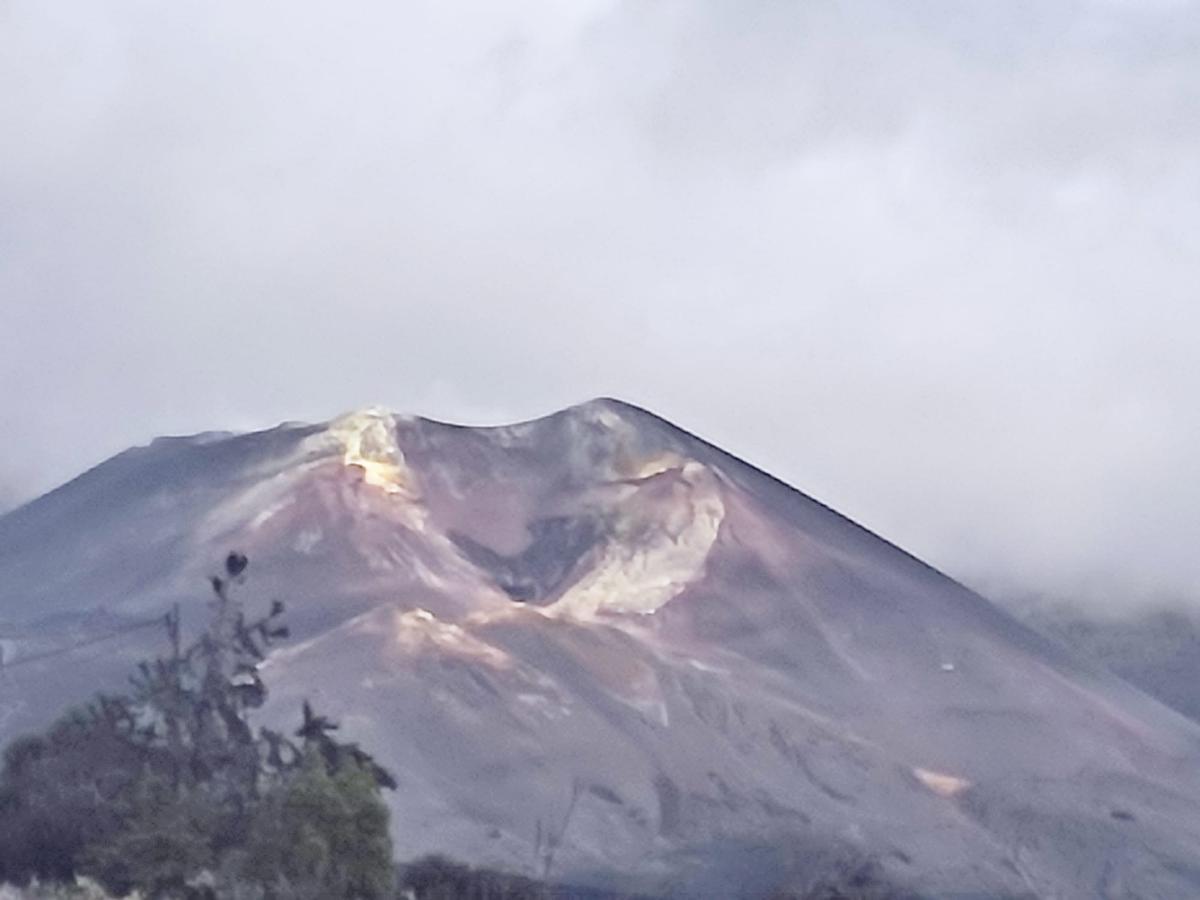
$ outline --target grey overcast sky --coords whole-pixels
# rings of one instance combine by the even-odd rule
[[[640,403],[757,463],[946,569],[977,584],[1113,598],[1200,592],[1200,5],[1182,0],[855,0],[800,2],[680,0],[426,0],[414,2],[0,0],[0,505],[33,496],[114,452],[155,435],[321,419],[368,403],[473,424],[529,418],[599,394]]]

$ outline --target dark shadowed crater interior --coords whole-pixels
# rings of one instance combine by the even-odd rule
[[[531,538],[528,544],[519,554],[505,556],[462,533],[451,532],[449,536],[471,562],[490,573],[501,588],[515,600],[541,605],[550,602],[580,559],[597,544],[604,532],[603,524],[597,518],[560,516],[536,520],[527,527]]]

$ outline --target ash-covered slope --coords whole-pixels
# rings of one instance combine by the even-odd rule
[[[797,864],[841,854],[870,857],[897,883],[932,896],[1179,897],[1200,894],[1200,729],[1114,678],[1091,671],[963,587],[813,500],[642,410],[606,399],[521,425],[479,430],[366,410],[321,427],[287,426],[263,434],[171,440],[124,454],[0,521],[0,620],[29,638],[8,642],[9,673],[0,693],[0,733],[36,721],[36,700],[80,690],[53,662],[14,665],[62,635],[133,623],[173,602],[202,601],[202,574],[231,546],[254,560],[254,595],[289,599],[298,640],[268,661],[273,717],[290,718],[301,696],[312,697],[398,774],[394,829],[401,857],[436,850],[472,861],[687,896],[760,896]],[[139,633],[70,658],[92,688],[147,639]]]

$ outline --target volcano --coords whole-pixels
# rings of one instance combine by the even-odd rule
[[[467,428],[370,408],[321,425],[287,424],[259,433],[166,438],[121,454],[0,520],[0,742],[44,723],[66,704],[122,679],[132,659],[161,649],[155,618],[177,603],[194,628],[204,620],[205,578],[233,548],[251,558],[246,604],[285,600],[294,637],[264,664],[271,700],[264,718],[288,723],[307,697],[397,775],[392,828],[400,859],[428,853],[595,886],[663,896],[756,897],[820,859],[866,860],[891,883],[918,896],[1175,897],[1200,896],[1200,727],[1030,630],[961,584],[793,488],[640,408],[605,398],[511,427]]]

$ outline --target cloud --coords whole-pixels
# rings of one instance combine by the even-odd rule
[[[43,489],[128,444],[165,432],[265,425],[375,403],[456,420],[523,419],[596,394],[622,395],[703,433],[964,578],[1051,590],[1200,592],[1200,563],[1187,534],[1199,500],[1196,346],[1200,245],[1200,14],[1195,3],[1044,2],[654,3],[381,4],[55,4],[16,0],[0,10],[0,127],[0,240],[0,377],[6,438],[0,464],[35,458]]]

